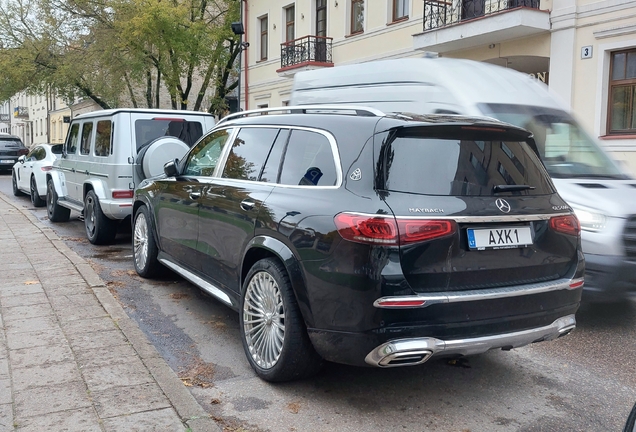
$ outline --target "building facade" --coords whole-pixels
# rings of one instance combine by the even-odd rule
[[[289,100],[293,77],[298,71],[385,59],[415,57],[433,55],[489,62],[530,74],[547,84],[577,118],[592,136],[599,138],[606,149],[636,173],[636,1],[629,0],[298,0],[243,0],[242,20],[245,29],[244,40],[250,44],[242,55],[241,109],[286,105]]]

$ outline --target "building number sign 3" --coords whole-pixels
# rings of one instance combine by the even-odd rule
[[[581,58],[584,59],[592,58],[592,46],[583,46],[581,50]]]

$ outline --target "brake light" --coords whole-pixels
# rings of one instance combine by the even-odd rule
[[[20,150],[19,148],[17,152],[18,156],[24,155],[27,155],[29,152],[29,150],[25,148],[21,148]]]
[[[52,166],[43,166],[42,165],[41,170],[45,172],[50,171],[52,170]]]
[[[114,191],[112,192],[112,196],[114,199],[133,198],[134,191],[130,190],[124,190],[120,191]]]
[[[399,300],[388,298],[384,299],[380,299],[375,302],[375,306],[381,308],[414,308],[423,306],[427,302],[424,300],[407,300],[405,299]]]
[[[179,118],[158,117],[155,117],[151,119],[153,120],[160,121],[180,122],[185,122],[185,119]]]
[[[449,235],[456,231],[456,225],[454,221],[446,220],[404,219],[373,215],[361,215],[346,213],[339,213],[334,219],[336,225],[341,236],[347,240],[362,243],[393,245],[401,245],[419,242],[427,241]]]
[[[570,289],[576,289],[582,287],[584,284],[584,278],[576,278],[578,279],[573,279],[571,280],[569,285]]]
[[[569,235],[576,236],[580,235],[581,227],[580,229],[580,224],[577,218],[573,213],[569,215],[561,216],[556,216],[549,219],[550,228],[557,232]]]

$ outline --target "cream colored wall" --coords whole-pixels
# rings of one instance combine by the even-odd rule
[[[515,56],[527,56],[550,57],[550,34],[545,34],[523,39],[518,39],[494,44],[493,49],[485,45],[480,47],[444,54],[445,57],[471,59],[471,60],[482,61],[498,58],[503,58]]]
[[[70,109],[60,110],[50,113],[50,143],[63,143],[67,133],[69,124],[63,122],[63,116],[69,116],[70,118],[71,112]],[[61,131],[59,130],[61,125]]]

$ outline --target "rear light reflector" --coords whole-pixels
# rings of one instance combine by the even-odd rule
[[[42,165],[41,170],[45,172],[50,171],[52,170],[52,166],[43,166]]]
[[[134,191],[130,190],[124,190],[120,191],[114,191],[112,192],[112,196],[114,199],[133,198]]]
[[[576,289],[582,287],[584,284],[584,278],[576,278],[578,279],[573,279],[571,280],[569,285],[570,289]]]
[[[17,151],[17,155],[19,156],[23,155],[27,155],[29,153],[28,149],[20,149]]]
[[[557,216],[550,218],[549,222],[550,224],[550,228],[557,232],[569,235],[576,236],[580,235],[581,230],[579,222],[577,218],[573,213],[569,215],[561,216]]]
[[[346,213],[340,213],[333,218],[339,233],[344,239],[361,243],[393,245],[402,245],[419,242],[427,241],[449,235],[456,231],[456,224],[453,220],[429,219],[396,219],[392,217],[373,215],[365,215]]]
[[[426,302],[425,300],[420,300],[416,299],[412,300],[402,299],[380,299],[375,302],[375,306],[381,308],[408,308],[419,307],[423,306]]]

